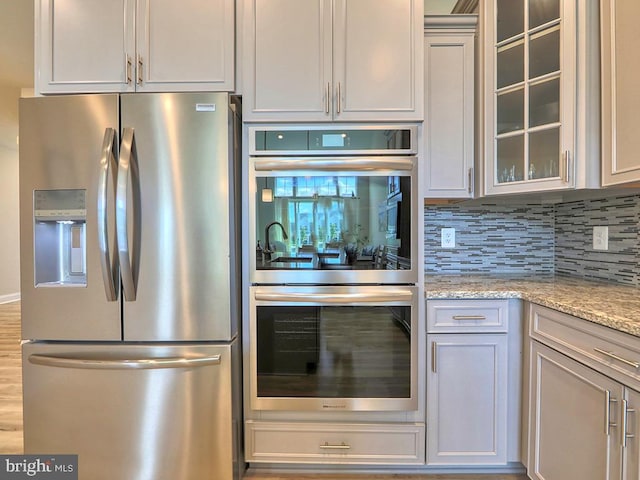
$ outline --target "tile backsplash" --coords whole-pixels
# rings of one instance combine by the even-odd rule
[[[527,273],[551,275],[554,271],[553,242],[554,232],[553,205],[521,205],[516,207],[493,204],[484,204],[471,206],[459,205],[425,206],[425,270],[426,274],[439,273],[451,274],[472,273],[518,274]],[[441,248],[440,229],[448,227],[455,228],[455,247],[450,249]]]
[[[640,223],[640,195],[627,196],[604,199],[571,202],[555,205],[555,268],[557,274],[577,276],[584,278],[599,279],[640,286],[640,247],[638,243]],[[609,237],[607,251],[593,250],[593,226],[607,226]]]
[[[470,274],[568,275],[640,286],[640,195],[629,195],[604,199],[572,201],[553,205],[532,204],[512,206],[502,204],[442,205],[425,207],[425,273]],[[607,226],[609,231],[609,249],[604,251],[593,250],[593,226]],[[445,249],[440,246],[440,230],[447,227],[456,228],[455,248]]]

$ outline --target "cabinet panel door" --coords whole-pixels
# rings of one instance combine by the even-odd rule
[[[626,389],[625,395],[627,412],[626,413],[626,448],[624,454],[624,469],[623,480],[640,480],[640,393],[630,389]]]
[[[530,406],[531,410],[529,474],[531,478],[541,480],[616,480],[621,476],[620,423],[620,403],[622,399],[622,386],[616,382],[543,345],[533,341],[531,347],[531,379]],[[610,399],[607,405],[607,395]]]
[[[244,65],[244,120],[316,120],[325,121],[330,119],[331,49],[331,0],[251,0],[245,24],[247,39],[245,46],[246,54]]]
[[[414,0],[335,0],[334,23],[334,85],[336,118],[342,120],[373,120],[422,119],[422,88],[416,87],[422,83],[423,58],[422,54],[423,34],[423,2]]]
[[[424,196],[430,198],[467,198],[473,196],[474,136],[474,33],[449,34],[447,35],[426,33],[425,38],[425,116],[426,188]]]
[[[602,0],[602,86],[603,174],[602,183],[607,186],[640,180],[640,161],[637,154],[640,148],[640,138],[636,133],[637,116],[640,109],[640,91],[637,87],[637,82],[640,75],[640,64],[638,60],[637,46],[640,41],[640,31],[635,20],[640,16],[640,2]]]
[[[463,465],[486,464],[497,465],[506,463],[507,415],[508,408],[507,401],[507,335],[469,334],[439,334],[428,335],[430,351],[428,362],[427,393],[427,464],[432,465]]]
[[[176,91],[211,90],[232,91],[234,87],[234,43],[235,21],[233,0],[183,0],[179,2],[171,0],[138,0],[137,21],[137,91]]]
[[[134,55],[134,11],[135,0],[40,0],[36,5],[36,39],[35,43],[36,91],[40,93],[109,92],[133,90],[134,82],[127,83],[127,55]]]

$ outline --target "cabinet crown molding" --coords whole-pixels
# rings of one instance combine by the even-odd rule
[[[454,28],[459,29],[463,28],[476,29],[478,22],[478,14],[458,14],[454,15],[424,15],[424,29],[449,29]]]

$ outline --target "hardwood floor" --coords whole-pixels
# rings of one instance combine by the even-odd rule
[[[20,305],[17,301],[13,303],[0,305],[0,454],[18,454],[23,452],[22,409],[22,386],[20,343]]]
[[[21,369],[20,342],[20,304],[15,302],[10,304],[0,304],[0,454],[18,454],[23,452]],[[526,480],[526,476],[514,475],[428,475],[404,474],[321,474],[278,473],[250,469],[246,473],[244,478],[252,480]]]

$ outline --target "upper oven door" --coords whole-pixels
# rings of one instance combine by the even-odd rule
[[[249,200],[250,244],[257,249],[250,261],[251,283],[257,284],[412,284],[417,282],[417,186],[417,160],[415,156],[330,156],[312,157],[251,157],[249,163]]]

